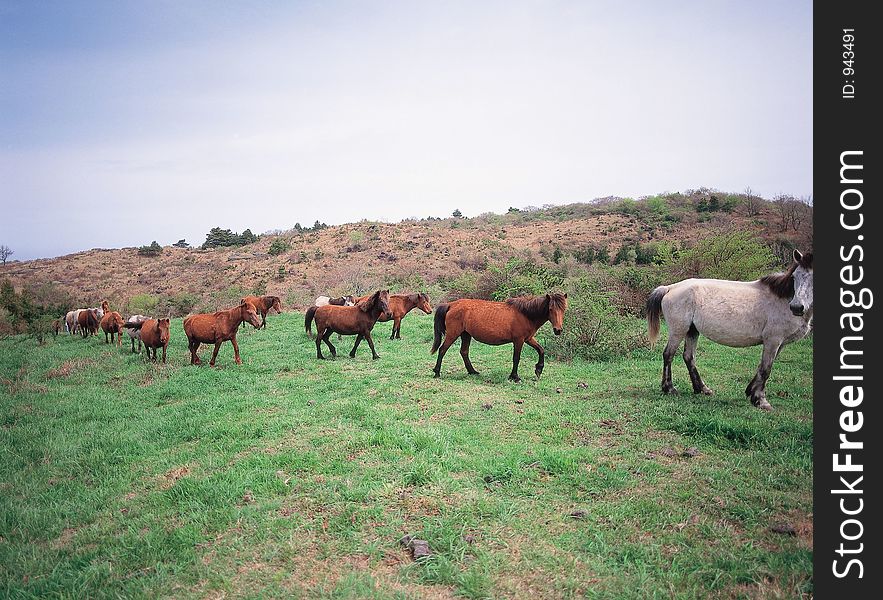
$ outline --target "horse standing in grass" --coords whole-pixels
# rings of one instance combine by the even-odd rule
[[[104,331],[106,344],[110,335],[110,343],[114,343],[114,335],[116,335],[116,342],[119,347],[122,343],[122,333],[125,322],[121,314],[115,311],[109,311],[106,300],[102,306],[105,313],[100,320],[100,328]]]
[[[417,293],[415,294],[395,294],[389,296],[389,307],[393,324],[392,332],[390,339],[401,339],[400,333],[401,321],[412,309],[418,308],[426,314],[430,314],[432,310],[428,295],[424,293]],[[377,322],[385,322],[391,319],[381,315]],[[356,299],[356,302],[366,299],[370,296],[364,296]]]
[[[192,315],[184,319],[183,326],[188,339],[191,356],[191,364],[201,364],[198,354],[198,349],[202,343],[213,343],[215,346],[209,366],[214,366],[221,344],[226,341],[231,341],[234,349],[235,363],[241,364],[236,334],[239,326],[242,322],[248,322],[256,328],[260,325],[259,317],[253,305],[243,301],[239,306],[229,309],[215,312]]]
[[[678,392],[672,383],[671,364],[681,342],[685,340],[683,356],[691,379],[694,393],[709,395],[713,393],[703,381],[695,365],[694,353],[700,333],[720,344],[732,347],[763,345],[762,358],[756,374],[744,391],[754,406],[764,410],[772,410],[765,393],[765,386],[774,361],[784,345],[803,338],[810,331],[813,315],[813,255],[794,250],[794,261],[786,272],[768,275],[756,281],[746,282],[710,279],[689,279],[667,286],[659,286],[649,296],[647,313],[650,342],[655,342],[659,335],[661,313],[668,325],[669,337],[663,356],[662,390],[666,395]]]
[[[366,340],[372,352],[372,359],[378,358],[371,335],[371,331],[380,316],[389,314],[389,295],[388,290],[378,290],[368,298],[353,306],[343,306],[329,305],[318,307],[312,312],[308,311],[305,320],[305,329],[312,337],[311,324],[315,317],[317,331],[316,340],[317,358],[324,359],[321,350],[321,341],[325,342],[332,354],[332,358],[336,358],[336,348],[330,343],[330,337],[332,333],[348,335],[357,335],[355,343],[350,353],[350,357],[354,358],[357,349],[362,339]]]
[[[345,306],[353,306],[358,301],[352,295],[350,295],[334,298],[327,296],[320,296],[315,299],[314,306],[316,307],[328,305]],[[366,296],[360,299],[368,298],[370,296]]]
[[[281,299],[277,296],[264,295],[266,296],[247,296],[241,299],[242,302],[248,302],[252,304],[257,312],[261,315],[262,320],[259,328],[266,328],[266,316],[270,310],[275,310],[277,314],[281,314]]]
[[[147,319],[136,321],[131,321],[131,318],[124,326],[130,331],[138,331],[139,335],[139,339],[144,345],[147,351],[147,359],[151,360],[151,349],[153,349],[152,361],[156,362],[157,358],[157,349],[161,347],[163,351],[162,363],[166,364],[166,358],[167,348],[170,338],[170,318],[158,319]],[[133,339],[133,352],[134,350],[134,337]]]
[[[125,327],[127,333],[131,340],[132,353],[135,353],[135,341],[138,340],[138,353],[141,354],[142,345],[140,329],[140,326],[136,328],[129,326],[131,325],[140,323],[147,320],[148,317],[141,315],[131,315],[126,321]]]
[[[82,309],[78,311],[77,320],[78,318],[78,327],[84,339],[94,334],[97,335],[100,321],[103,315],[99,316],[99,309],[90,308],[88,309]]]
[[[461,340],[460,353],[469,374],[479,374],[469,359],[469,347],[473,338],[485,344],[498,345],[513,343],[513,367],[508,379],[517,382],[521,381],[518,370],[522,348],[525,342],[537,351],[539,357],[534,371],[539,380],[544,367],[544,350],[534,337],[538,329],[548,320],[551,324],[555,335],[561,335],[563,328],[563,319],[567,306],[567,294],[554,293],[543,296],[517,297],[500,302],[471,299],[462,299],[436,307],[434,322],[434,341],[430,354],[439,353],[434,372],[436,378],[440,377],[442,362],[445,353],[459,336]]]

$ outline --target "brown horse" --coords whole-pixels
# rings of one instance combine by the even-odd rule
[[[97,334],[100,318],[98,313],[98,309],[82,309],[77,316],[78,324],[80,330],[84,338],[86,338],[93,334]]]
[[[260,325],[259,317],[253,305],[243,301],[239,306],[229,309],[215,312],[192,315],[184,319],[183,326],[188,339],[191,356],[191,364],[202,364],[197,353],[201,343],[211,343],[215,345],[210,363],[213,367],[221,345],[224,341],[231,341],[234,349],[235,363],[241,364],[236,334],[239,326],[242,322],[248,322],[256,328]]]
[[[259,328],[266,328],[266,316],[270,310],[275,310],[277,314],[281,313],[281,301],[279,297],[266,295],[267,296],[247,296],[241,299],[242,302],[248,302],[252,304],[257,312],[261,315],[262,320]]]
[[[535,333],[546,321],[550,321],[555,335],[561,335],[564,315],[567,308],[567,294],[554,293],[541,296],[509,298],[505,303],[473,299],[463,299],[438,306],[435,311],[434,338],[431,355],[438,350],[438,357],[434,372],[436,378],[440,377],[442,361],[445,354],[457,337],[461,338],[460,353],[469,374],[478,374],[468,356],[470,343],[473,337],[483,343],[493,345],[514,343],[513,366],[509,379],[519,383],[518,369],[522,347],[525,342],[535,349],[539,356],[535,369],[536,377],[540,377],[544,367],[544,350],[534,337]]]
[[[143,344],[147,351],[147,359],[151,359],[151,354],[150,350],[153,349],[153,361],[157,361],[157,348],[163,347],[163,363],[166,364],[166,353],[170,338],[170,318],[158,319],[151,319],[127,321],[123,327],[133,330],[137,330],[140,335],[139,339]],[[133,352],[134,350],[134,337],[133,339]]]
[[[400,332],[400,327],[402,319],[414,308],[418,308],[426,314],[430,314],[432,310],[428,295],[424,293],[418,293],[414,294],[395,294],[389,296],[389,309],[392,316],[393,326],[390,339],[401,339]],[[382,315],[378,320],[380,322],[385,322],[391,319]],[[355,299],[355,303],[369,298],[369,296],[363,296]]]
[[[104,308],[108,303],[104,301],[103,306],[105,312],[104,316],[100,319],[100,328],[104,331],[106,344],[108,341],[108,333],[110,336],[110,343],[114,343],[114,335],[116,335],[116,342],[118,346],[121,346],[122,333],[124,328],[125,321],[120,313],[113,311],[109,311],[109,308]]]
[[[336,358],[336,348],[330,343],[330,337],[333,332],[348,335],[357,335],[355,343],[350,353],[350,357],[354,358],[357,349],[362,339],[366,340],[372,352],[372,359],[380,358],[375,349],[371,332],[380,315],[389,314],[389,295],[388,290],[378,290],[367,299],[358,303],[354,306],[342,306],[330,305],[315,307],[315,311],[308,311],[305,320],[305,328],[311,335],[311,321],[315,318],[317,330],[316,341],[317,358],[324,359],[320,345],[323,340],[331,352],[332,358]]]

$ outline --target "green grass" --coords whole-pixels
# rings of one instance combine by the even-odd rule
[[[344,338],[337,361],[318,361],[297,313],[270,317],[267,331],[243,330],[239,339],[244,365],[233,365],[231,345],[223,346],[216,368],[190,366],[180,320],[173,322],[168,366],[150,364],[97,338],[58,337],[40,348],[23,336],[0,341],[0,592],[12,597],[289,597],[329,598],[488,597],[793,597],[812,591],[812,433],[811,340],[785,347],[767,386],[774,413],[753,409],[742,393],[759,360],[759,348],[736,350],[700,340],[697,365],[717,396],[693,397],[683,362],[674,366],[678,397],[660,395],[661,347],[614,363],[548,362],[541,382],[532,378],[535,353],[526,348],[521,366],[522,384],[510,384],[511,347],[472,346],[472,360],[483,375],[468,378],[456,347],[447,355],[440,380],[432,379],[431,318],[412,315],[403,322],[403,341],[388,341],[390,324],[377,325],[377,362],[363,343],[355,360],[346,357],[354,338]],[[397,541],[407,533],[427,539],[434,555],[415,564]],[[771,533],[770,524],[783,521],[796,525],[796,537]],[[692,459],[681,454],[688,446],[700,450]]]

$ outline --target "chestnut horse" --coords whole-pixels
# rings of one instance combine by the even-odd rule
[[[110,336],[110,343],[114,343],[114,335],[116,335],[116,344],[121,347],[122,333],[125,321],[119,312],[109,311],[106,300],[102,306],[105,312],[104,316],[100,320],[100,328],[104,331],[106,344],[108,341],[108,333]]]
[[[266,328],[266,316],[270,310],[275,310],[277,314],[281,313],[281,299],[277,296],[247,296],[241,299],[241,302],[248,302],[252,304],[257,312],[261,315],[262,320],[260,326],[257,328]]]
[[[166,364],[166,353],[170,338],[170,318],[158,319],[148,319],[132,321],[131,318],[124,325],[130,332],[137,331],[140,335],[140,339],[147,351],[147,360],[151,358],[151,349],[153,349],[153,361],[157,361],[157,348],[163,347],[163,363]],[[134,352],[134,336],[132,342]]]
[[[393,326],[390,339],[401,339],[400,332],[400,327],[402,319],[414,308],[418,308],[426,314],[430,314],[432,311],[428,295],[424,293],[418,293],[414,294],[395,294],[389,296],[389,307],[393,322]],[[380,322],[385,322],[391,319],[382,315],[378,320]],[[365,296],[354,299],[358,302],[369,298],[369,296]]]
[[[330,337],[333,332],[348,335],[357,335],[355,343],[350,353],[350,357],[354,358],[357,349],[362,339],[366,340],[372,352],[372,359],[380,358],[375,349],[371,332],[380,315],[389,314],[389,295],[388,290],[378,290],[367,299],[360,302],[353,306],[343,306],[329,305],[318,307],[312,312],[308,311],[305,320],[305,328],[311,335],[310,324],[315,317],[317,330],[316,341],[317,358],[324,359],[320,345],[323,340],[331,352],[332,358],[336,358],[336,348],[330,343]]]
[[[81,309],[77,315],[78,325],[84,339],[85,338],[97,333],[101,316],[99,316],[99,309],[91,308],[87,309]]]
[[[445,354],[457,337],[461,338],[460,353],[469,374],[478,374],[468,356],[470,343],[473,337],[483,343],[493,345],[514,343],[513,366],[509,379],[519,383],[518,369],[522,347],[525,342],[535,349],[539,356],[535,369],[536,376],[539,380],[544,367],[544,350],[534,337],[535,333],[546,321],[550,321],[555,335],[561,335],[564,315],[567,308],[567,294],[554,293],[540,296],[510,298],[504,302],[497,302],[473,299],[463,299],[438,306],[435,311],[434,338],[431,355],[438,351],[438,357],[434,372],[436,378],[440,377],[442,361]]]
[[[239,326],[242,322],[247,322],[258,328],[260,324],[259,318],[254,306],[244,300],[239,306],[229,309],[215,312],[192,315],[184,319],[183,326],[188,339],[191,356],[191,364],[202,364],[197,353],[201,343],[213,343],[215,347],[209,364],[213,367],[222,342],[231,341],[234,349],[235,363],[241,364],[236,334]]]

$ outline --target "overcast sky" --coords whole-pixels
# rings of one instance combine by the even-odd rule
[[[737,192],[748,186],[761,195],[812,195],[812,7],[810,2],[737,1],[639,2],[546,1],[264,2],[165,1],[45,2],[0,0],[0,243],[13,247],[17,259],[52,256],[91,248],[173,243],[181,237],[198,246],[211,226],[259,232],[322,221],[332,224],[368,219],[396,221],[411,216],[448,216],[456,207],[468,216],[515,206],[571,203],[611,195],[635,197],[704,186]]]

